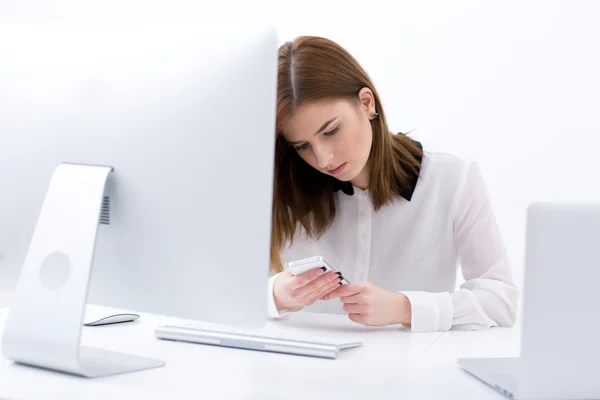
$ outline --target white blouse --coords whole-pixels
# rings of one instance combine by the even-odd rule
[[[319,240],[310,240],[299,230],[292,245],[284,249],[281,256],[284,266],[290,261],[317,255],[325,257],[353,283],[367,281],[383,289],[406,294],[411,304],[412,311],[411,332],[444,331],[451,329],[483,329],[496,326],[509,326],[514,323],[519,292],[512,278],[511,268],[486,187],[477,164],[463,157],[439,152],[425,152],[419,176],[410,200],[399,196],[375,213],[368,192],[355,187],[353,196],[337,191],[336,216],[334,222]],[[303,310],[317,312],[344,313],[340,299],[318,301]],[[277,319],[286,312],[277,312],[273,297],[274,274],[268,281],[268,316]],[[457,269],[460,265],[465,282],[456,290]]]

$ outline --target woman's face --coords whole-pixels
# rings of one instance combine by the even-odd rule
[[[349,100],[333,100],[302,104],[283,126],[283,135],[287,142],[291,144],[303,160],[320,172],[334,177],[342,181],[352,181],[359,187],[368,185],[368,172],[366,168],[371,148],[373,134],[371,125],[369,121],[373,109],[372,93],[367,89],[363,89],[369,92],[371,101],[366,104],[358,93],[361,102]]]

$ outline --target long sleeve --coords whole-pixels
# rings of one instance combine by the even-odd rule
[[[434,331],[444,331],[450,329],[476,330],[497,326],[513,326],[516,316],[516,308],[519,292],[513,281],[510,264],[486,187],[477,164],[473,163],[466,166],[455,200],[454,217],[454,229],[455,243],[465,283],[454,293],[401,292],[410,299],[412,311],[411,331],[415,332]]]
[[[279,313],[275,304],[273,289],[275,280],[279,274],[277,274],[270,277],[267,284],[267,316],[270,318],[276,318],[280,317],[280,313]]]

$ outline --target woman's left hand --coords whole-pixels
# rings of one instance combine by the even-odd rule
[[[394,293],[378,287],[368,282],[362,282],[354,284],[342,286],[330,293],[322,297],[321,300],[327,300],[339,297],[344,305],[343,309],[347,312],[350,319],[355,322],[368,326],[378,326],[396,324],[401,324],[410,325],[411,321],[411,307],[410,302],[406,296],[400,293]]]

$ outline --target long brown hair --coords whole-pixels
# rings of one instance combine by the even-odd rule
[[[279,47],[278,70],[276,138],[271,249],[271,268],[273,272],[282,272],[281,251],[285,243],[292,243],[296,229],[301,226],[311,238],[316,238],[323,234],[333,221],[336,213],[334,191],[335,179],[316,170],[303,160],[281,134],[283,124],[302,103],[338,99],[358,99],[358,92],[365,87],[373,92],[378,117],[371,120],[373,139],[368,162],[369,174],[369,191],[375,211],[392,200],[399,190],[410,190],[409,170],[418,174],[422,152],[418,144],[403,134],[394,135],[389,132],[383,108],[378,94],[368,75],[354,58],[343,48],[331,40],[312,36],[302,36]]]

